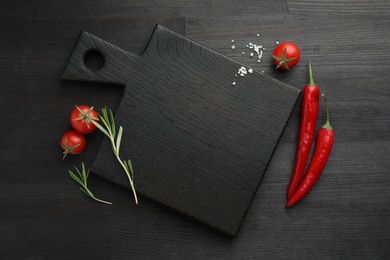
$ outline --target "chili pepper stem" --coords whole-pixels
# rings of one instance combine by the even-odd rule
[[[316,86],[314,82],[313,77],[312,70],[311,61],[309,61],[309,81],[310,79],[309,84],[309,86]]]
[[[326,113],[327,117],[326,122],[322,127],[323,128],[331,130],[333,129],[331,125],[330,126],[329,113],[327,99],[325,94],[322,94],[322,98],[323,97],[325,101]]]

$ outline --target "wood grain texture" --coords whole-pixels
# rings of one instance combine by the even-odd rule
[[[119,105],[123,91],[121,87],[114,88],[99,84],[90,84],[74,82],[61,82],[60,78],[65,64],[73,47],[76,34],[83,28],[104,36],[111,41],[135,53],[141,53],[147,43],[154,26],[158,22],[167,26],[180,33],[184,33],[184,18],[159,19],[145,18],[135,19],[99,19],[99,21],[87,19],[63,20],[1,20],[0,29],[3,36],[0,40],[0,76],[1,80],[0,111],[0,197],[0,259],[110,259],[109,216],[105,214],[112,209],[91,201],[78,190],[77,185],[67,176],[67,170],[84,161],[89,166],[96,153],[102,136],[98,134],[86,136],[88,144],[83,157],[70,157],[62,161],[58,142],[61,135],[70,129],[68,118],[74,104],[94,104],[98,107],[105,105],[115,108]],[[90,181],[91,188],[97,195],[113,201],[117,197],[124,197],[128,203],[128,194],[121,191],[97,177],[91,176]]]
[[[110,18],[133,18],[138,17],[142,19],[145,15],[159,19],[170,17],[184,17],[189,16],[206,17],[210,16],[214,17],[231,16],[258,16],[263,13],[283,14],[287,14],[287,9],[286,0],[264,0],[260,1],[254,0],[243,0],[239,2],[232,0],[150,0],[146,1],[142,0],[109,0],[86,0],[80,1],[76,0],[60,1],[35,0],[33,4],[25,4],[25,0],[3,0],[0,12],[0,17],[5,18],[24,18],[27,16],[30,18],[52,18],[57,19],[82,18],[94,18],[99,19],[103,17]]]
[[[222,21],[215,19],[189,19],[186,28],[187,35],[241,62],[254,65],[253,67],[301,89],[308,82],[307,71],[307,62],[312,59],[315,81],[329,97],[332,125],[335,130],[335,144],[328,164],[318,184],[312,192],[296,207],[290,210],[284,210],[279,206],[285,203],[285,192],[293,165],[299,122],[300,107],[298,106],[289,123],[256,198],[266,197],[265,201],[255,199],[248,215],[246,224],[250,225],[250,217],[255,218],[258,226],[243,227],[242,232],[258,228],[262,232],[261,241],[265,238],[270,239],[263,256],[272,258],[276,256],[283,258],[316,258],[335,259],[368,258],[387,259],[390,255],[390,251],[385,245],[390,242],[389,193],[388,185],[390,180],[386,170],[390,167],[388,158],[390,154],[390,133],[389,103],[390,97],[388,64],[378,67],[378,59],[388,57],[390,33],[387,29],[390,25],[389,16],[378,16],[374,19],[370,16],[303,15],[305,16],[292,16],[237,19],[233,18]],[[262,63],[258,64],[248,55],[242,55],[241,52],[249,41],[263,44],[268,50],[272,50],[276,41],[293,41],[302,49],[301,64],[288,73],[278,73],[270,64],[270,52],[266,53]],[[325,120],[324,108],[322,103],[317,125],[320,126]],[[235,39],[236,49],[232,52],[230,39]],[[226,28],[226,23],[245,29]],[[262,37],[256,38],[255,33],[260,33]],[[278,243],[278,250],[271,244]],[[268,209],[268,213],[263,213],[264,207]],[[245,238],[254,239],[248,234]]]
[[[220,9],[220,21],[212,17],[204,17],[197,23],[186,23],[189,37],[245,64],[249,64],[280,80],[299,88],[307,82],[305,63],[313,58],[315,79],[329,95],[336,132],[336,143],[328,165],[317,186],[302,203],[288,212],[284,208],[286,187],[293,165],[299,118],[299,105],[294,113],[237,237],[231,240],[200,226],[194,221],[145,199],[139,207],[135,208],[126,189],[120,189],[95,176],[91,177],[91,189],[99,196],[115,203],[110,208],[94,203],[82,194],[66,175],[66,170],[82,161],[91,162],[97,150],[101,134],[88,136],[87,152],[81,157],[70,157],[62,162],[57,143],[60,135],[70,127],[67,121],[69,109],[79,102],[117,107],[122,95],[122,89],[96,83],[60,82],[59,78],[78,32],[81,27],[132,53],[141,53],[150,35],[146,30],[162,19],[147,19],[148,15],[175,14],[175,6],[171,11],[158,5],[141,8],[149,2],[139,3],[142,13],[132,13],[131,8],[115,11],[115,0],[110,8],[95,1],[85,0],[65,7],[60,1],[2,1],[1,17],[20,17],[20,20],[2,20],[0,44],[0,122],[0,252],[0,259],[141,259],[159,258],[172,259],[390,259],[389,159],[389,66],[382,58],[388,59],[389,39],[389,18],[366,8],[358,15],[316,15],[303,19],[295,15],[285,21],[285,16],[266,17],[259,11],[257,17],[250,18],[245,14],[251,7],[274,15],[284,8],[281,4],[259,1],[251,6],[231,6],[243,10],[241,19],[231,20],[224,7]],[[290,39],[304,47],[301,64],[289,73],[275,73],[266,58],[270,52],[266,52],[262,64],[257,64],[249,56],[235,55],[230,48],[230,39],[245,43],[256,40],[255,32],[261,33],[262,41],[270,51],[275,42]],[[189,2],[181,7],[193,19],[200,15],[201,5],[196,8]],[[179,33],[183,33],[184,25],[173,22],[163,24],[170,28],[177,26]],[[138,19],[104,19],[121,15]],[[53,17],[46,20],[24,19],[38,17]],[[79,15],[96,18],[91,20],[80,19]],[[321,111],[318,123],[322,123],[324,116]]]
[[[390,2],[386,0],[340,0],[342,1],[334,0],[287,0],[288,10],[290,14],[299,13],[330,13],[334,14],[338,13],[357,14],[371,14],[375,15],[382,14],[390,14]]]
[[[125,130],[121,148],[122,158],[131,158],[137,175],[135,185],[139,193],[203,222],[231,236],[236,235],[280,137],[297,99],[299,91],[256,71],[239,80],[235,75],[242,64],[233,61],[161,26],[157,26],[142,57],[122,50],[88,33],[82,33],[64,71],[63,79],[110,83],[127,84],[123,99],[116,113],[117,124],[123,126]],[[128,188],[128,181],[112,153],[109,141],[105,140],[91,168],[97,174]],[[98,72],[89,70],[84,64],[83,56],[91,49],[100,51],[105,59],[105,66]],[[232,81],[237,81],[237,85],[233,86]]]

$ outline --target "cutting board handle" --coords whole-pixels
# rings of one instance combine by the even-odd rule
[[[76,80],[94,82],[100,82],[125,85],[130,80],[123,75],[128,75],[128,73],[123,73],[124,70],[130,70],[136,68],[139,63],[140,57],[129,52],[123,50],[87,32],[82,31],[66,66],[62,76],[62,80]],[[91,58],[96,64],[88,64],[88,60],[90,56],[95,56]]]

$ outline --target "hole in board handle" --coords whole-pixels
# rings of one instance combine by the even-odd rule
[[[91,49],[87,51],[86,51],[83,58],[84,64],[89,70],[95,72],[99,71],[104,67],[105,63],[105,59],[103,55],[99,50],[95,49]]]

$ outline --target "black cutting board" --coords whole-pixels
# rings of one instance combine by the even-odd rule
[[[131,159],[135,170],[135,185],[138,193],[157,201],[232,236],[236,235],[257,189],[299,95],[298,90],[258,72],[249,73],[244,77],[234,75],[242,65],[161,26],[157,25],[143,54],[138,56],[123,50],[88,33],[82,32],[63,74],[62,79],[101,82],[126,85],[122,101],[115,114],[117,123],[125,128],[121,148],[121,157]],[[104,139],[92,166],[92,170],[99,175],[128,188],[128,180],[114,157],[108,140]],[[85,67],[84,56],[92,50],[96,50],[101,53],[105,61],[104,67],[96,72]],[[134,203],[130,196],[129,203]]]

